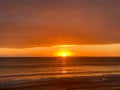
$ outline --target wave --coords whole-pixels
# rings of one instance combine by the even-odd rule
[[[46,72],[32,73],[26,73],[16,74],[12,74],[0,75],[0,78],[5,77],[13,77],[26,76],[36,76],[45,75],[43,76],[48,75],[69,75],[67,74],[76,75],[84,75],[88,74],[86,75],[90,74],[88,75],[94,74],[92,75],[96,74],[94,75],[101,74],[120,74],[120,71],[116,70],[117,71],[113,70],[115,71],[92,71],[88,72],[84,71],[81,72],[77,71],[79,72],[72,71],[74,72],[64,71],[59,72],[61,71],[57,72]]]

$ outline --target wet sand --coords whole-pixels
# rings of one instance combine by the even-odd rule
[[[9,88],[4,89],[0,89],[1,90],[120,90],[120,85],[90,85],[92,84],[86,85],[85,83],[83,84],[82,82],[82,85],[80,81],[80,83],[78,82],[71,82],[67,83],[69,82],[66,82],[62,83],[55,83],[43,85],[31,85],[19,87]]]
[[[120,75],[107,75],[103,76],[90,76],[74,77],[54,79],[51,79],[46,82],[47,81],[43,82],[37,82],[27,83],[23,83],[16,85],[18,84],[13,84],[6,86],[2,86],[4,87],[0,88],[0,90],[120,90]]]

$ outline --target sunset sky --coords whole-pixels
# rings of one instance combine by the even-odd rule
[[[67,51],[71,53],[71,56],[120,56],[120,0],[0,0],[0,56],[53,56],[57,56],[56,54],[59,52],[64,51],[68,52]]]

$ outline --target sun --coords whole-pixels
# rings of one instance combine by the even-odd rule
[[[66,57],[68,55],[66,54],[68,53],[65,52],[61,53],[62,58],[63,57]]]
[[[71,56],[72,56],[72,52],[68,51],[58,51],[56,54],[56,56],[66,57]]]

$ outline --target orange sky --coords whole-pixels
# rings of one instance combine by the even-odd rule
[[[73,56],[120,56],[120,0],[0,0],[0,56],[56,56],[56,53],[61,51],[64,50],[71,52]],[[61,45],[68,45],[66,46],[59,46]]]
[[[3,48],[23,48],[42,47],[51,46],[65,44],[75,45],[90,44],[116,44],[120,43],[120,10],[120,0],[11,0],[0,0],[0,47]]]
[[[57,53],[62,51],[66,51],[71,53],[71,56],[120,56],[120,44],[109,44],[107,45],[63,45],[48,47],[42,47],[26,48],[18,48],[20,49],[16,48],[17,49],[13,48],[0,48],[0,56],[26,56],[30,57],[28,56],[34,57],[47,56],[51,57],[52,56],[57,56]]]

